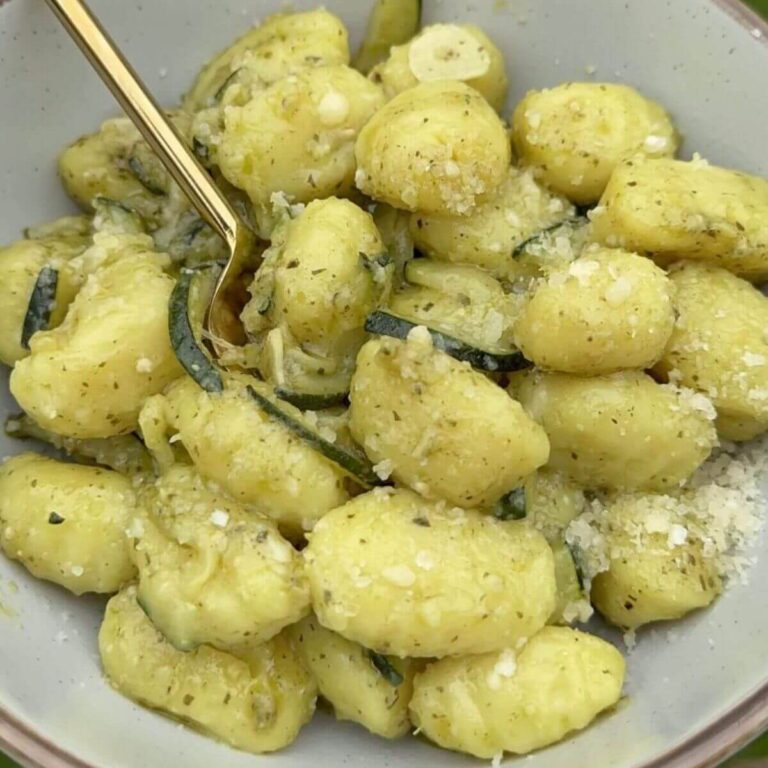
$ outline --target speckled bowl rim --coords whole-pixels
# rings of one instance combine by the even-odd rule
[[[735,705],[726,713],[680,743],[651,760],[626,768],[714,768],[768,728],[768,679],[762,685]],[[85,761],[58,747],[44,736],[0,706],[0,749],[8,756],[28,768],[105,768]],[[757,29],[768,53],[768,22],[739,0],[708,0],[728,13],[751,36]],[[1,7],[5,0],[0,0]]]

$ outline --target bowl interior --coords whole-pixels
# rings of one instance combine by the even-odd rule
[[[768,110],[768,48],[764,37],[748,32],[734,7],[706,0],[631,0],[625,4],[609,0],[425,0],[425,21],[463,19],[483,26],[506,53],[513,102],[529,88],[587,79],[628,82],[669,107],[685,137],[685,156],[697,150],[713,162],[768,176],[768,156],[764,149]],[[476,761],[439,751],[414,738],[390,744],[367,735],[360,729],[320,713],[289,750],[266,759],[234,752],[138,707],[110,690],[100,675],[95,635],[104,601],[74,598],[57,588],[31,579],[21,568],[0,557],[0,714],[0,738],[19,743],[18,731],[8,724],[8,715],[91,766],[115,768],[207,768],[211,765],[337,768],[340,764],[364,768],[474,765]],[[530,757],[526,765],[559,768],[644,766],[709,727],[768,682],[768,590],[768,559],[757,560],[748,585],[735,586],[711,609],[678,624],[641,633],[639,645],[629,657],[628,700],[613,714],[571,740]],[[72,210],[55,176],[55,154],[65,144],[118,111],[115,104],[41,2],[14,0],[0,8],[0,200],[0,242],[11,242],[25,224],[41,222]],[[162,103],[173,105],[202,62],[257,19],[286,5],[272,0],[197,0],[129,3],[116,0],[93,0],[93,6]],[[325,5],[344,19],[358,41],[371,3],[326,0]],[[759,704],[750,710],[752,718],[720,738],[722,749],[763,718]],[[3,370],[0,374],[0,419],[14,409]],[[709,742],[697,753],[715,760],[718,747]],[[0,456],[19,449],[0,435]],[[688,751],[675,765],[703,764]],[[48,756],[45,765],[73,765]],[[292,8],[311,7],[317,3],[300,0]]]

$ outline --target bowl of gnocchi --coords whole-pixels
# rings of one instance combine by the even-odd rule
[[[266,765],[447,766],[497,765],[638,767],[716,765],[768,724],[768,609],[763,538],[768,506],[768,165],[762,150],[768,103],[748,96],[768,90],[766,26],[736,2],[430,2],[211,2],[137,4],[100,1],[93,4],[252,235],[254,245],[242,278],[242,344],[211,337],[205,316],[227,252],[126,117],[121,116],[41,3],[13,1],[1,8],[0,144],[0,361],[3,365],[0,518],[0,747],[26,767],[145,768]]]

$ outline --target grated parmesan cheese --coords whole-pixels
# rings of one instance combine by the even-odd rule
[[[585,259],[579,259],[570,264],[568,270],[569,275],[575,277],[583,285],[588,284],[591,278],[600,268],[599,262]]]
[[[406,564],[386,567],[382,572],[382,576],[388,581],[398,586],[407,587],[412,585],[415,581],[415,576],[412,570]]]
[[[209,519],[211,523],[215,526],[219,528],[224,528],[228,525],[229,519],[229,514],[224,511],[219,509],[215,509],[211,514]]]
[[[746,552],[764,525],[767,499],[760,485],[768,471],[768,436],[737,448],[733,443],[720,446],[677,494],[634,494],[634,501],[642,510],[639,522],[625,529],[635,548],[642,548],[648,537],[664,535],[670,549],[681,546],[691,538],[701,544],[703,557],[712,562],[726,584],[748,583],[748,572],[756,559]],[[597,574],[608,569],[612,556],[627,557],[628,551],[612,551],[604,532],[609,521],[608,508],[623,497],[608,498],[599,495],[590,501],[585,512],[570,523],[565,534],[566,542],[578,552],[587,587]]]

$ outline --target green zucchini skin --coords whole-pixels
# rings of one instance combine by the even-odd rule
[[[382,480],[377,476],[365,458],[356,456],[324,439],[284,412],[277,405],[248,386],[247,391],[249,395],[265,413],[280,423],[315,450],[319,452],[330,461],[337,465],[355,480],[364,486],[371,487],[385,484]]]
[[[389,684],[396,687],[403,683],[404,678],[384,655],[368,650],[368,655],[371,662],[376,669]]]
[[[365,75],[378,63],[387,57],[392,46],[404,44],[417,33],[421,25],[422,9],[422,0],[377,0],[370,13],[365,38],[354,59],[353,66]]]
[[[319,411],[339,405],[344,404],[348,396],[348,392],[343,392],[327,394],[310,394],[297,392],[279,387],[275,389],[275,393],[278,398],[291,404],[303,411]]]
[[[219,371],[209,357],[201,348],[196,340],[189,316],[189,306],[190,290],[194,276],[198,270],[183,268],[169,299],[168,319],[170,340],[175,354],[183,368],[200,387],[208,392],[219,393],[225,388]]]
[[[147,191],[154,195],[159,196],[165,195],[165,191],[157,186],[152,180],[146,172],[143,164],[139,158],[135,155],[131,155],[127,164],[129,169],[132,174],[142,185]]]
[[[29,349],[29,343],[32,336],[38,331],[48,329],[51,315],[55,305],[59,274],[57,270],[49,266],[45,266],[39,272],[31,294],[26,314],[22,325],[21,342],[22,348]]]
[[[576,544],[572,544],[565,539],[565,544],[570,554],[574,564],[577,576],[579,587],[584,591],[586,584],[584,562],[583,555],[580,548]]]
[[[193,139],[192,146],[193,152],[200,162],[206,167],[210,160],[210,152],[208,146],[195,137]]]
[[[488,352],[476,348],[458,339],[430,328],[428,328],[435,347],[459,361],[469,363],[473,368],[489,372],[512,372],[533,366],[520,352],[514,352],[502,354]],[[401,339],[406,339],[411,330],[419,324],[380,310],[370,314],[365,323],[365,330],[370,333]]]
[[[569,218],[552,225],[541,230],[525,240],[513,249],[512,254],[512,258],[519,258],[525,253],[529,246],[540,240],[546,235],[555,231],[563,227],[568,227],[574,229],[581,226],[586,225],[588,221],[585,216],[578,215],[575,217]]]
[[[524,488],[520,487],[511,491],[500,499],[496,504],[493,511],[494,516],[503,521],[510,520],[521,520],[526,518],[527,514],[525,494]]]

